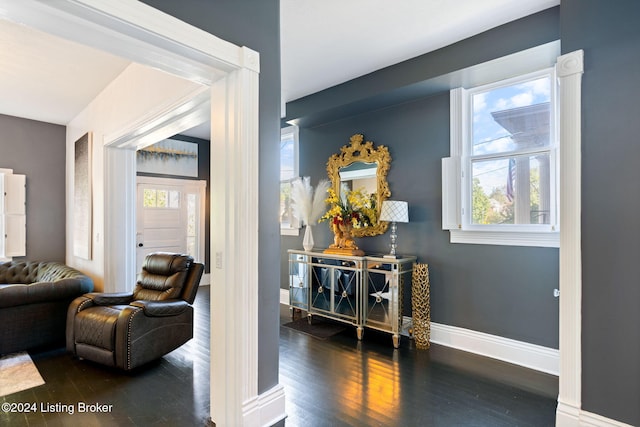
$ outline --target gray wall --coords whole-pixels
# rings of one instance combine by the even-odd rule
[[[259,264],[260,275],[259,292],[260,307],[259,314],[259,392],[263,392],[278,383],[279,293],[280,280],[276,266],[280,264],[278,211],[279,189],[280,52],[279,35],[279,0],[273,0],[180,0],[143,0],[154,7],[237,45],[246,46],[260,53],[259,110],[260,169],[259,174],[260,183]]]
[[[583,409],[633,425],[640,425],[640,308],[640,280],[638,274],[638,262],[640,258],[640,200],[638,188],[640,181],[640,120],[640,109],[638,85],[640,78],[640,2],[633,0],[602,1],[598,0],[563,0],[561,12],[562,48],[565,53],[583,48],[585,55],[585,69],[583,77],[582,122],[582,276],[583,283],[582,321],[582,383]]]
[[[27,235],[26,256],[17,259],[65,262],[65,214],[66,134],[65,126],[46,123],[8,116],[0,114],[0,167],[13,169],[14,173],[26,175]]]
[[[449,232],[441,230],[441,158],[449,156],[449,88],[464,83],[467,76],[462,70],[482,62],[556,40],[559,36],[559,8],[552,8],[439,50],[293,102],[287,105],[288,118],[300,122],[300,175],[311,176],[312,184],[326,176],[325,164],[331,154],[339,151],[353,133],[363,133],[366,139],[388,147],[393,160],[388,178],[393,199],[404,200],[409,203],[410,223],[398,225],[399,252],[413,255],[430,266],[431,296],[431,315],[434,322],[465,328],[558,349],[558,300],[552,295],[559,282],[558,249],[525,247],[457,244],[449,244]],[[358,239],[358,245],[366,252],[388,252],[389,232],[381,236]],[[301,248],[301,238],[282,236],[282,271],[286,271],[286,249]],[[331,234],[326,226],[313,227],[317,248],[329,246]],[[411,315],[410,290],[404,289],[404,315]],[[283,289],[287,287],[286,278],[281,272]],[[380,85],[386,87],[387,93],[379,93]],[[337,94],[345,93],[346,101]]]
[[[418,261],[428,263],[430,268],[432,321],[470,329],[554,348],[558,347],[558,302],[552,295],[553,289],[558,286],[558,249],[550,249],[457,244],[449,244],[449,232],[441,230],[441,158],[449,156],[449,93],[445,93],[396,106],[361,114],[339,121],[300,130],[300,174],[311,178],[313,184],[326,175],[325,161],[343,145],[348,144],[351,134],[364,133],[366,139],[388,147],[392,158],[388,179],[393,199],[409,201],[410,223],[398,224],[398,253],[418,256]],[[388,253],[389,232],[381,236],[361,238],[356,243],[367,253]],[[327,247],[332,241],[332,235],[325,223],[314,227],[314,239],[318,248]],[[300,238],[283,237],[283,252],[290,248],[301,248]],[[404,291],[404,313],[411,315],[410,288]]]

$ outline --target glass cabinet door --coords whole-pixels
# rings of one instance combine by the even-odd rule
[[[399,347],[400,334],[402,327],[402,301],[403,289],[410,289],[413,265],[415,257],[402,259],[390,260],[382,258],[369,258],[367,262],[366,275],[366,283],[363,287],[363,322],[366,327],[392,333],[395,348]]]
[[[397,323],[401,310],[398,306],[398,284],[396,280],[397,264],[377,262],[368,264],[367,273],[367,285],[365,289],[364,301],[365,313],[365,325],[389,331],[394,323]]]
[[[309,296],[309,268],[307,260],[307,256],[302,254],[290,253],[289,256],[289,303],[291,307],[303,310],[308,312]]]
[[[333,311],[338,314],[351,318],[356,318],[359,311],[357,305],[358,286],[360,279],[361,272],[351,269],[340,269],[338,275],[336,273],[334,291],[333,295],[334,305]],[[342,263],[351,267],[351,268],[355,267],[355,263]]]
[[[330,258],[316,257],[310,265],[311,273],[311,312],[314,313],[331,315],[331,317],[349,320],[355,323],[358,319],[359,307],[358,303],[359,293],[358,288],[361,274],[360,263],[353,261],[347,261]]]

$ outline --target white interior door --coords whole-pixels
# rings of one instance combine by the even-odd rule
[[[201,181],[145,177],[137,177],[137,204],[136,217],[137,221],[136,242],[136,271],[140,271],[144,258],[150,253],[160,251],[164,252],[187,253],[193,256],[195,260],[201,262],[204,258],[204,215],[205,181]]]

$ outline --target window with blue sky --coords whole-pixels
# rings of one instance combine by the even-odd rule
[[[468,152],[470,163],[471,181],[470,185],[471,209],[470,224],[550,224],[552,204],[550,156],[553,143],[551,127],[551,105],[552,99],[551,76],[547,74],[526,80],[505,82],[470,90],[470,108],[472,123],[470,129]]]
[[[294,229],[297,234],[298,224],[297,220],[292,213],[290,196],[291,192],[291,183],[293,179],[297,178],[299,174],[298,167],[298,128],[294,126],[281,129],[280,158],[280,216],[281,232],[285,234],[290,234]]]

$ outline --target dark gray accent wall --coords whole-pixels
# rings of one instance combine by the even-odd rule
[[[584,49],[584,68],[582,96],[582,378],[582,406],[585,410],[632,425],[640,425],[640,281],[638,270],[640,255],[640,200],[638,186],[640,182],[640,109],[638,85],[640,81],[640,2],[633,0],[602,1],[596,0],[563,0],[561,12],[562,51],[566,53],[579,49]]]
[[[176,135],[171,138],[196,143],[198,146],[198,177],[192,177],[138,172],[137,176],[147,176],[191,180],[202,180],[206,181],[205,199],[205,225],[205,272],[210,273],[210,141],[199,138],[182,135]]]
[[[366,139],[388,147],[392,158],[392,165],[388,175],[392,199],[408,201],[410,222],[398,225],[398,253],[418,256],[418,261],[428,263],[430,267],[432,321],[465,328],[554,348],[558,348],[558,300],[551,294],[558,285],[558,249],[455,244],[449,243],[449,232],[441,230],[441,158],[449,156],[449,93],[445,92],[431,97],[347,118],[324,125],[300,129],[300,174],[310,176],[313,185],[326,176],[326,160],[342,146],[349,143],[349,137],[356,133],[364,133]],[[388,231],[385,235],[357,239],[358,245],[367,253],[388,253],[390,240]],[[317,249],[327,247],[332,241],[332,234],[325,223],[313,227]],[[283,258],[288,248],[301,249],[301,238],[283,237]],[[410,285],[404,291],[404,315],[411,315]]]
[[[259,122],[260,164],[259,177],[260,181],[259,266],[260,281],[259,286],[259,355],[258,392],[262,393],[278,383],[279,293],[280,280],[276,266],[280,264],[280,242],[278,218],[279,198],[280,78],[279,0],[206,0],[143,0],[149,5],[237,45],[246,46],[260,53],[259,104]]]
[[[388,146],[393,160],[388,179],[393,199],[409,201],[410,223],[398,225],[399,252],[418,256],[418,261],[430,264],[432,321],[558,349],[559,302],[552,294],[559,284],[558,249],[548,248],[455,244],[449,243],[449,232],[441,230],[441,158],[449,156],[449,90],[470,79],[469,69],[481,63],[557,40],[559,36],[559,8],[555,7],[496,28],[438,50],[287,104],[288,117],[300,124],[300,175],[311,176],[313,184],[326,176],[325,164],[329,156],[348,143],[351,134],[362,133],[375,143]],[[388,252],[389,232],[382,236],[362,238],[357,243],[367,252]],[[286,249],[301,248],[301,238],[283,236],[282,240],[283,272],[286,272]],[[332,236],[325,226],[316,226],[314,236],[318,248],[327,247]],[[411,315],[410,290],[405,289],[403,314]],[[369,99],[373,100],[369,109],[363,108]],[[391,96],[379,92],[381,85]],[[286,275],[281,287],[287,288]],[[339,119],[335,112],[343,113]]]
[[[65,220],[66,205],[65,196],[66,162],[66,128],[63,126],[4,115],[0,115],[0,167],[13,169],[14,173],[26,175],[27,234],[26,257],[15,258],[36,261],[52,261],[65,262],[66,225]]]

